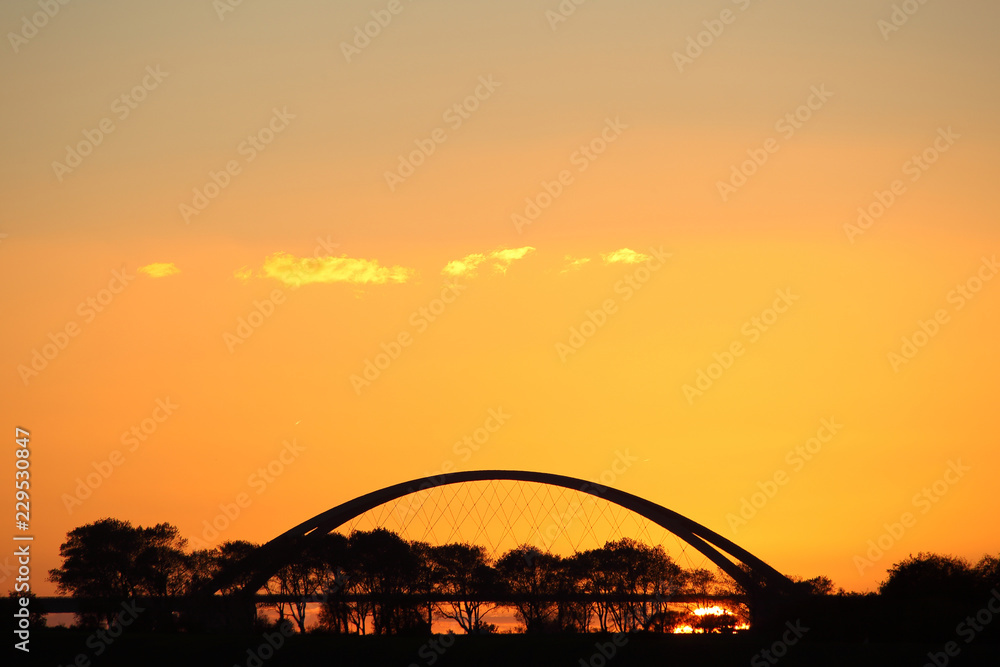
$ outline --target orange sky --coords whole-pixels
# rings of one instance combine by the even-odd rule
[[[640,459],[614,484],[701,521],[790,575],[828,575],[847,589],[872,590],[892,563],[921,550],[977,557],[1000,548],[988,526],[996,512],[999,280],[996,200],[1000,59],[991,35],[1000,7],[978,2],[927,3],[892,31],[892,2],[588,2],[560,22],[556,0],[487,3],[401,2],[388,20],[383,2],[245,2],[220,15],[210,2],[68,4],[33,32],[36,3],[18,0],[0,8],[7,43],[0,69],[8,94],[0,126],[0,273],[5,312],[0,408],[6,424],[31,429],[35,590],[52,593],[40,573],[58,565],[57,549],[67,530],[109,514],[143,524],[169,520],[190,537],[243,491],[254,500],[220,539],[268,539],[323,509],[373,489],[442,469],[527,468],[594,479],[626,448]],[[511,418],[465,461],[452,448],[501,406]],[[252,476],[293,440],[301,448],[271,483]],[[110,474],[87,498],[67,504],[79,482],[115,455]],[[367,362],[397,341],[409,341],[370,384],[361,383]],[[365,47],[344,48],[377,17],[386,22]],[[886,554],[867,565],[858,561],[880,537]],[[914,515],[900,537],[882,535],[907,512]],[[573,328],[593,333],[576,350]],[[135,426],[146,440],[122,439]]]

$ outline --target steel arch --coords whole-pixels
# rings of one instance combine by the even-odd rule
[[[638,514],[668,530],[692,546],[730,576],[755,598],[761,595],[782,594],[792,591],[792,582],[777,570],[733,542],[691,519],[641,497],[600,484],[567,476],[549,473],[511,470],[481,470],[449,473],[417,479],[389,486],[363,495],[336,506],[301,523],[263,545],[251,556],[250,571],[244,593],[253,594],[313,538],[329,533],[367,511],[385,503],[428,489],[459,483],[482,481],[522,481],[556,486],[577,491],[601,498]],[[205,587],[204,593],[213,594],[236,577],[231,573],[224,578],[216,578]]]

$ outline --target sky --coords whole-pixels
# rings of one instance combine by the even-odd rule
[[[144,525],[166,521],[209,546],[229,538],[265,541],[325,509],[373,489],[445,470],[527,469],[597,480],[621,460],[612,485],[676,510],[720,533],[790,576],[828,576],[847,590],[874,590],[891,564],[923,550],[976,559],[1000,549],[992,524],[996,511],[1000,291],[995,159],[1000,142],[1000,57],[992,32],[1000,6],[984,2],[717,0],[697,2],[511,0],[507,2],[256,0],[45,2],[11,0],[0,6],[5,102],[0,110],[0,289],[7,318],[0,355],[0,412],[7,427],[29,430],[34,590],[54,594],[43,573],[59,565],[58,548],[69,529],[110,515]],[[220,535],[205,533],[223,507],[239,509]],[[490,428],[478,449],[458,445]],[[0,576],[12,587],[9,559]]]

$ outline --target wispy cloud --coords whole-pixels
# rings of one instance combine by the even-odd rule
[[[635,264],[649,260],[651,256],[634,251],[628,248],[623,248],[609,253],[602,253],[602,259],[606,265],[618,263],[631,264]]]
[[[244,283],[250,280],[253,276],[253,272],[248,266],[244,266],[234,272],[234,276],[239,280]]]
[[[565,255],[565,264],[560,273],[566,273],[578,270],[591,261],[591,258],[587,257],[575,258],[569,255]]]
[[[138,268],[138,272],[146,274],[153,278],[161,278],[170,276],[179,273],[180,271],[174,263],[152,263]]]
[[[258,275],[276,279],[287,285],[295,287],[313,283],[345,283],[357,285],[376,285],[388,283],[405,283],[415,275],[415,270],[400,266],[382,266],[377,260],[346,257],[297,257],[288,253],[278,252],[267,257]],[[244,268],[236,272],[236,277],[244,280],[249,278],[249,269]]]
[[[530,246],[520,248],[500,249],[485,253],[475,253],[467,255],[461,259],[449,262],[442,270],[442,274],[454,277],[471,277],[476,275],[480,266],[485,263],[489,264],[494,273],[501,273],[505,274],[511,263],[524,257],[536,249]]]

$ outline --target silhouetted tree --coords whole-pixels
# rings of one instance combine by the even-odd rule
[[[499,578],[499,584],[511,593],[525,597],[512,604],[516,610],[515,616],[524,626],[525,631],[529,633],[543,632],[551,628],[556,615],[556,606],[552,598],[558,590],[560,563],[560,557],[544,552],[533,546],[522,545],[507,552],[497,561],[496,568]]]
[[[284,619],[286,604],[293,621],[301,633],[305,632],[306,614],[308,603],[317,599],[325,580],[326,565],[322,546],[316,538],[307,538],[295,551],[293,558],[273,575],[266,585],[268,591],[284,596],[291,596],[296,598],[290,602],[279,602],[275,604],[279,614],[279,622]]]
[[[242,540],[225,542],[213,548],[193,551],[188,558],[190,577],[188,582],[189,592],[195,592],[221,574],[230,574],[230,577],[223,577],[224,584],[219,591],[225,596],[243,590],[253,575],[252,571],[244,566],[246,560],[260,545]]]
[[[702,568],[696,568],[685,572],[682,592],[688,594],[701,595],[708,596],[714,594],[717,586],[719,582],[717,576],[710,570]]]
[[[884,632],[889,636],[898,639],[942,640],[953,635],[956,619],[960,619],[983,603],[980,577],[975,569],[964,559],[939,554],[919,553],[895,564],[889,569],[887,579],[880,584],[879,593]]]
[[[331,533],[326,535],[317,548],[322,568],[320,575],[320,592],[323,602],[320,609],[319,619],[320,627],[329,632],[348,633],[352,605],[344,599],[350,587],[348,575],[348,538],[339,533]]]
[[[893,565],[889,570],[887,579],[880,584],[879,594],[888,599],[922,598],[974,597],[977,591],[977,573],[966,560],[949,556],[926,553],[919,553]]]
[[[685,625],[689,619],[689,613],[667,608],[655,613],[648,619],[643,629],[647,631],[663,633],[671,633],[678,627]]]
[[[738,622],[737,616],[724,613],[722,614],[704,614],[698,617],[693,626],[707,633],[732,633]]]
[[[491,589],[495,580],[495,571],[491,566],[484,547],[477,545],[454,543],[429,548],[428,556],[431,564],[434,588],[436,592],[455,596],[457,600],[439,603],[436,608],[441,617],[455,620],[466,633],[481,633],[491,628],[490,624],[484,624],[483,616],[496,607],[470,598],[485,593]]]
[[[97,608],[83,611],[77,617],[84,625],[99,619],[109,625],[115,622],[118,602],[139,596],[163,596],[183,594],[188,587],[189,576],[188,558],[184,552],[186,540],[180,537],[178,529],[166,522],[148,528],[132,526],[129,522],[106,518],[71,530],[60,548],[63,566],[49,571],[49,579],[56,583],[58,592],[98,601]]]
[[[350,536],[348,543],[348,578],[359,593],[369,595],[374,634],[387,634],[408,631],[422,623],[422,616],[415,607],[399,604],[399,596],[411,591],[419,573],[420,563],[409,543],[391,531],[379,528],[369,532],[357,531]],[[363,609],[356,610],[360,632],[364,632]]]
[[[590,560],[584,555],[579,552],[570,557],[560,560],[557,576],[557,592],[563,599],[558,600],[556,604],[556,617],[553,626],[560,631],[585,632],[589,630],[594,613],[594,603],[587,601],[578,601],[567,599],[563,597],[588,592],[587,587],[589,571],[588,566]]]
[[[819,576],[809,579],[805,579],[801,577],[794,576],[790,577],[794,585],[795,594],[799,596],[819,596],[832,595],[834,592],[834,583],[830,578],[823,576]]]
[[[652,616],[666,610],[671,598],[682,591],[688,580],[685,571],[671,559],[661,545],[651,546],[639,543],[633,543],[632,547],[640,551],[637,563],[638,570],[633,582],[633,593],[648,595],[649,600],[634,603],[631,613],[634,621],[630,629],[634,630],[645,626]]]
[[[686,581],[684,571],[670,559],[661,546],[651,547],[628,538],[609,541],[603,547],[578,554],[577,559],[581,564],[582,587],[588,592],[607,597],[595,603],[595,615],[600,631],[630,632],[645,627],[653,615],[665,610],[670,597],[681,591]],[[629,595],[643,595],[653,599],[643,601],[632,601],[621,598]]]
[[[1000,556],[985,555],[975,566],[975,572],[979,582],[979,586],[982,591],[988,592],[995,588],[1000,587]]]
[[[579,579],[582,591],[597,596],[606,596],[615,593],[615,576],[609,571],[608,552],[602,549],[593,549],[575,554],[573,558],[578,565]],[[601,632],[609,632],[612,624],[612,602],[604,600],[598,600],[593,607],[594,614]]]

